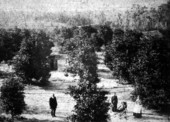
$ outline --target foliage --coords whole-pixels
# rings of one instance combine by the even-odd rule
[[[139,95],[142,100],[143,104],[149,107],[157,109],[162,109],[168,106],[169,106],[170,101],[169,96],[170,96],[170,92],[168,88],[170,87],[170,79],[169,74],[170,70],[170,60],[169,55],[170,57],[169,37],[160,33],[159,31],[149,32],[142,33],[133,31],[128,31],[116,30],[114,33],[113,40],[106,48],[105,62],[110,69],[113,70],[114,74],[115,75],[119,78],[120,77],[125,80],[133,84],[135,87],[134,95]]]
[[[92,45],[94,45],[94,47],[96,51],[100,51],[102,46],[105,45],[112,40],[112,36],[113,34],[112,30],[109,26],[103,25],[97,26],[99,25],[94,26],[90,26],[90,25],[88,26],[77,27],[67,28],[61,28],[58,32],[58,29],[54,30],[56,31],[56,34],[57,38],[56,39],[59,46],[60,44],[62,52],[64,52],[68,50],[69,49],[64,49],[67,48],[71,48],[75,44],[71,43],[73,42],[72,38],[76,36],[78,33],[79,35],[79,29],[81,28],[88,36],[92,36],[90,37],[94,39],[89,40]]]
[[[74,114],[71,116],[73,120],[80,122],[88,121],[89,122],[104,122],[107,120],[108,116],[107,112],[108,112],[109,103],[106,102],[107,97],[105,95],[108,93],[98,88],[96,84],[101,81],[98,79],[97,70],[97,58],[95,53],[94,44],[93,46],[91,35],[88,35],[83,29],[79,29],[79,34],[75,36],[72,40],[74,41],[72,41],[75,46],[72,50],[68,50],[68,53],[70,57],[70,65],[75,73],[79,73],[80,79],[78,83],[78,86],[71,86],[69,87],[70,95],[78,102],[75,106]]]
[[[138,51],[139,47],[138,43],[139,43],[140,38],[142,34],[135,31],[128,30],[124,32],[124,31],[120,29],[116,29],[113,34],[113,38],[112,42],[108,43],[108,44],[106,47],[105,62],[108,67],[112,70],[113,70],[113,75],[117,77],[117,78],[121,78],[120,77],[127,81],[131,83],[133,82],[131,79],[129,72],[129,68],[130,69],[132,65],[135,60],[136,52]]]
[[[0,90],[1,92],[1,96],[2,108],[7,112],[5,113],[10,113],[12,116],[12,118],[17,115],[20,115],[23,111],[24,110],[26,105],[24,101],[24,87],[22,83],[21,84],[22,80],[22,79],[18,77],[16,77],[12,76],[8,78],[3,84]]]
[[[55,37],[54,41],[55,39],[57,43],[61,48],[60,50],[62,50],[59,52],[64,53],[65,51],[65,45],[69,45],[66,43],[69,43],[70,38],[72,38],[74,34],[74,29],[76,28],[68,28],[62,27],[64,28],[58,29],[53,30],[55,31],[54,39]]]
[[[21,43],[23,39],[24,37],[25,39],[26,34],[26,30],[22,30],[17,28],[13,29],[4,30],[6,29],[0,29],[0,61],[4,60],[5,61],[11,60],[16,54],[19,50]]]
[[[46,83],[46,82],[50,76],[49,72],[50,72],[49,62],[48,60],[48,56],[50,56],[51,52],[51,48],[53,45],[53,44],[50,40],[49,36],[44,32],[42,31],[37,32],[35,31],[29,31],[29,36],[22,41],[20,50],[19,50],[18,54],[14,57],[13,62],[14,60],[14,67],[17,75],[18,75],[24,79],[26,83],[38,83],[42,84]],[[35,80],[37,82],[32,82]]]
[[[161,29],[165,29],[170,27],[169,21],[170,23],[170,17],[166,15],[168,15],[170,11],[169,9],[170,7],[170,2],[168,1],[167,3],[160,5],[162,6],[156,7],[152,7],[142,6],[138,4],[135,4],[123,14],[119,12],[115,18],[116,20],[112,22],[112,28],[116,29],[120,28],[124,28],[126,30],[131,29],[141,31],[151,31]]]
[[[137,56],[138,60],[133,65],[131,72],[136,84],[136,88],[134,94],[138,94],[141,96],[143,104],[156,109],[165,109],[165,111],[167,107],[170,107],[170,89],[169,91],[170,83],[170,78],[169,74],[170,70],[170,57],[169,59],[170,54],[169,39],[165,37],[155,37],[151,36],[145,40],[141,40],[141,44],[140,44],[143,48],[139,50]]]
[[[97,36],[98,40],[96,42],[98,43],[94,45],[98,47],[99,47],[99,48],[104,45],[104,46],[108,44],[107,43],[111,42],[112,40],[113,32],[111,28],[109,26],[105,25],[101,25],[97,27],[95,27],[97,30]]]
[[[93,21],[90,17],[85,16],[82,14],[77,14],[73,16],[69,18],[69,19],[67,23],[67,24],[73,26],[83,26],[90,25],[94,22]]]
[[[167,0],[169,1],[165,4],[160,5],[158,11],[160,17],[159,21],[161,21],[162,25],[163,25],[167,28],[165,29],[170,29],[170,16],[168,16],[170,11],[170,0]]]

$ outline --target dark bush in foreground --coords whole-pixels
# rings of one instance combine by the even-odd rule
[[[151,36],[146,39],[141,41],[141,48],[137,56],[138,60],[134,63],[133,64],[130,73],[131,71],[131,76],[134,79],[136,88],[134,93],[135,95],[139,94],[141,96],[143,104],[148,106],[149,107],[159,109],[165,109],[169,107],[170,107],[170,57],[170,46],[169,39],[164,36],[159,38],[159,37],[154,36],[154,37]]]
[[[6,80],[3,84],[0,90],[1,92],[1,97],[0,95],[3,111],[4,109],[6,113],[10,113],[13,119],[16,115],[18,115],[22,114],[23,110],[24,110],[26,105],[24,101],[24,87],[22,83],[22,79],[17,77],[12,77],[12,76]]]

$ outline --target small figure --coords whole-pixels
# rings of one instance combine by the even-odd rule
[[[117,111],[117,107],[118,99],[116,93],[114,91],[114,97],[113,95],[111,99],[112,107],[112,111],[115,112]]]
[[[119,113],[119,117],[122,117],[124,114],[124,118],[127,119],[126,112],[127,114],[127,102],[121,102],[121,105],[118,107],[117,112]]]
[[[126,110],[127,108],[127,103],[125,102],[121,102],[121,105],[118,107],[117,112],[121,112]]]
[[[55,96],[54,93],[52,97],[50,97],[49,102],[50,107],[51,111],[51,116],[54,117],[55,117],[55,114],[57,106],[57,101]]]
[[[133,116],[137,118],[141,118],[142,116],[142,107],[141,102],[139,96],[138,96],[135,102],[135,104],[133,112]]]

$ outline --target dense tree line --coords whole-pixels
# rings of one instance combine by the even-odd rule
[[[113,75],[126,81],[133,84],[135,87],[134,95],[140,95],[142,100],[143,104],[149,107],[160,109],[164,108],[165,106],[166,108],[169,103],[170,99],[169,100],[170,93],[168,88],[170,87],[169,76],[170,70],[170,60],[169,58],[170,54],[169,39],[160,32],[158,31],[142,33],[141,32],[133,31],[129,30],[125,31],[119,29],[114,31],[113,38],[112,42],[108,45],[106,46],[106,50],[105,61],[106,65],[113,71]]]

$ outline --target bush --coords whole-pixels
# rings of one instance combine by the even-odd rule
[[[22,83],[21,84],[22,80],[22,79],[18,77],[14,77],[12,76],[8,78],[3,84],[0,90],[1,92],[1,96],[2,108],[7,112],[5,113],[10,113],[12,117],[12,118],[16,116],[16,115],[20,115],[23,111],[24,110],[26,105],[24,101],[24,87]]]
[[[65,51],[65,45],[69,45],[65,43],[70,43],[67,41],[71,41],[70,40],[73,36],[74,35],[74,31],[76,28],[75,27],[71,28],[61,27],[63,28],[58,29],[60,28],[55,28],[54,33],[54,37],[55,43],[56,41],[59,47],[60,45],[60,53],[65,53],[66,49]]]
[[[136,84],[136,86],[134,94],[138,94],[141,96],[143,104],[149,107],[157,109],[164,109],[166,110],[168,106],[170,107],[170,80],[170,75],[169,77],[170,69],[170,47],[168,47],[169,43],[168,38],[164,37],[148,36],[150,37],[142,41],[141,42],[141,48],[137,55],[138,60],[133,64],[130,72]]]
[[[21,43],[24,37],[25,39],[26,35],[26,31],[28,30],[23,30],[16,28],[15,29],[11,29],[7,30],[4,29],[0,29],[0,62],[4,60],[5,61],[12,60],[12,59],[16,54],[19,51]]]
[[[33,31],[28,33],[30,33],[30,36],[22,41],[21,47],[18,53],[14,58],[13,60],[14,64],[14,68],[16,72],[16,74],[23,78],[23,80],[24,78],[26,83],[34,83],[43,84],[47,83],[48,79],[50,76],[50,68],[48,58],[49,55],[50,57],[51,51],[52,53],[51,48],[53,45],[53,44],[54,43],[50,42],[49,37],[46,33],[42,31],[38,32]],[[37,82],[32,82],[35,81]]]
[[[73,71],[79,75],[80,79],[77,87],[73,86],[69,86],[70,95],[75,99],[77,103],[75,106],[74,114],[70,117],[74,120],[80,122],[106,122],[108,118],[108,114],[107,113],[109,109],[109,103],[106,102],[107,99],[106,94],[109,93],[98,88],[96,84],[100,82],[98,78],[97,69],[97,57],[95,53],[95,49],[93,44],[92,43],[92,38],[88,36],[88,35],[85,31],[80,29],[79,33],[80,34],[73,38],[75,46],[72,51],[69,51],[70,61],[70,65],[73,69]]]
[[[108,43],[112,41],[113,36],[113,32],[111,28],[109,26],[105,25],[99,25],[101,26],[97,27],[96,28],[98,32],[97,34],[98,38],[100,38],[102,41],[101,45],[99,42],[99,45],[104,46],[102,45],[107,45]]]
[[[113,38],[112,42],[108,43],[106,47],[105,62],[106,65],[113,71],[113,75],[117,77],[115,78],[120,78],[120,77],[125,80],[129,82],[129,83],[133,83],[133,81],[131,78],[129,70],[136,59],[136,54],[139,49],[139,43],[140,39],[142,36],[142,34],[135,31],[128,30],[124,32],[124,31],[120,29],[116,29],[113,34]]]

